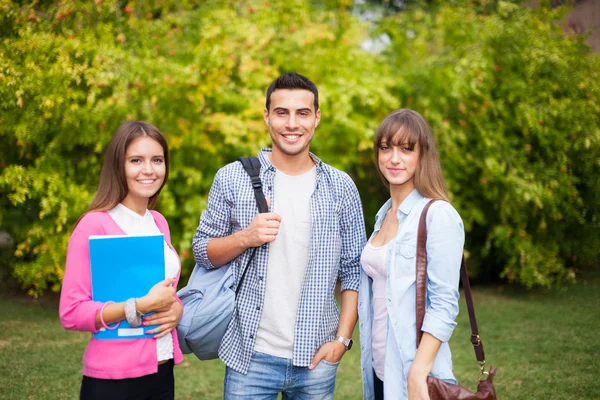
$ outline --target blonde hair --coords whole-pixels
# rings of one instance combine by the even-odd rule
[[[419,161],[415,171],[414,180],[414,186],[423,196],[433,199],[449,201],[437,148],[430,128],[424,119],[418,112],[408,109],[399,109],[389,114],[381,123],[377,129],[374,140],[374,151],[376,168],[385,186],[389,188],[389,183],[380,170],[378,163],[379,149],[382,142],[390,144],[408,143],[410,148],[414,148],[418,142],[420,148]]]

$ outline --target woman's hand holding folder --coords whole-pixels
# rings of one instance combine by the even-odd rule
[[[173,285],[175,278],[168,278],[154,285],[145,296],[136,300],[136,307],[139,312],[143,314],[154,311],[158,311],[162,309],[167,309],[176,301],[175,296],[176,291]]]
[[[159,338],[168,334],[174,329],[175,329],[183,313],[183,306],[180,302],[174,301],[169,307],[158,310],[154,314],[144,317],[143,326],[160,325],[156,328],[145,333],[151,335],[156,334],[155,338]]]

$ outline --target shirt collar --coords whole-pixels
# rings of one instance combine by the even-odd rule
[[[271,162],[269,158],[270,153],[272,153],[272,148],[262,148],[258,156],[262,167],[266,170],[276,171],[276,169]],[[322,162],[317,156],[310,152],[309,151],[309,155],[313,161],[316,167],[317,175],[322,171]]]
[[[144,216],[139,215],[138,213],[128,208],[128,207],[121,203],[119,203],[113,208],[114,212],[118,214],[123,216],[123,218],[126,218],[134,220],[132,221],[140,222],[148,218],[150,214],[147,208],[144,215]]]
[[[424,198],[417,190],[418,189],[413,189],[400,205],[398,211],[398,218],[400,221],[400,213],[402,213],[407,216],[417,202]],[[376,223],[380,223],[385,217],[388,211],[391,208],[392,202],[390,198],[380,209],[376,216]]]
[[[125,233],[129,235],[134,235],[155,234],[157,228],[152,215],[147,208],[144,217],[138,214],[121,203],[119,203],[114,208],[107,211],[110,216]]]
[[[413,189],[410,194],[406,197],[399,207],[399,212],[401,212],[406,215],[408,215],[414,206],[417,202],[424,198],[417,190],[418,189]]]
[[[383,219],[387,213],[387,212],[391,207],[391,199],[388,199],[386,202],[380,209],[376,215],[376,224],[379,224]]]

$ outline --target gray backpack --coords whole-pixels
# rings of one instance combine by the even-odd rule
[[[236,298],[248,268],[257,249],[253,248],[248,262],[243,271],[237,286],[230,263],[211,270],[196,265],[189,279],[188,284],[176,293],[184,306],[182,317],[177,327],[177,332],[180,348],[184,354],[194,353],[201,360],[208,360],[218,358],[218,350],[223,337],[236,309]],[[264,213],[269,211],[262,189],[262,184],[260,178],[260,162],[257,157],[240,157],[239,160],[248,174],[251,178],[259,212]]]

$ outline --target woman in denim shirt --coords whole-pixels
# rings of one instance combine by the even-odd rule
[[[361,256],[361,277],[359,300],[361,359],[364,399],[429,399],[426,381],[428,374],[455,384],[448,341],[453,331],[458,310],[460,268],[464,242],[464,229],[460,216],[449,203],[436,146],[429,127],[421,115],[412,110],[400,109],[387,116],[379,126],[375,136],[374,149],[377,169],[382,180],[390,192],[390,198],[377,213],[374,231]],[[416,311],[415,288],[417,231],[421,212],[430,199],[442,200],[432,204],[427,215],[427,264],[426,311],[422,329],[424,333],[419,348],[416,349]]]

